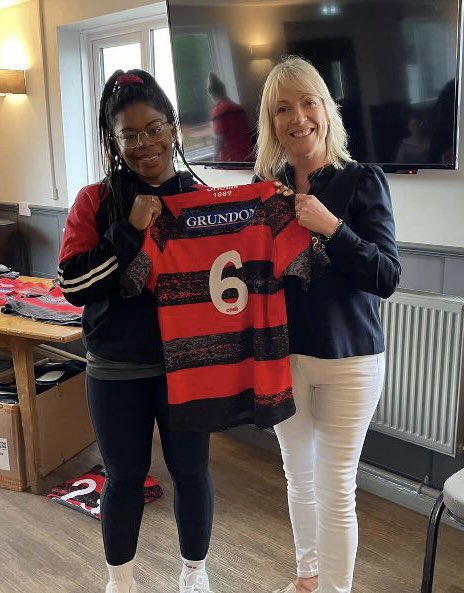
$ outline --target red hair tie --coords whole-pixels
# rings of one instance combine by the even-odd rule
[[[142,78],[134,74],[129,73],[127,74],[123,74],[117,77],[115,84],[114,90],[118,90],[128,85],[137,84],[145,84]]]

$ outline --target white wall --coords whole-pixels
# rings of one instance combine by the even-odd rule
[[[53,189],[49,143],[49,135],[46,109],[44,72],[39,28],[38,7],[38,0],[33,0],[10,8],[0,9],[0,68],[26,68],[27,95],[23,95],[0,97],[0,202],[17,202],[24,201],[35,204],[52,204]]]
[[[461,157],[461,168],[457,171],[420,171],[417,176],[388,175],[393,201],[398,241],[464,248],[464,141],[462,137],[459,146]],[[461,130],[464,123],[461,115]]]

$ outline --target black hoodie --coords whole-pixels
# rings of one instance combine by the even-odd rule
[[[68,215],[59,259],[58,278],[66,299],[74,305],[84,306],[83,321],[84,342],[89,352],[99,357],[114,361],[148,364],[159,364],[163,362],[162,346],[157,317],[156,302],[153,293],[145,289],[139,296],[127,299],[122,296],[120,282],[121,277],[142,246],[143,235],[125,219],[109,224],[106,199],[100,199],[100,183],[83,187]],[[156,188],[139,181],[138,194],[167,196],[196,190],[195,181],[189,172],[181,172]]]

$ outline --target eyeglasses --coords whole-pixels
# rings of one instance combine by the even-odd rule
[[[114,136],[124,148],[135,148],[142,145],[144,135],[148,141],[155,141],[162,135],[165,126],[170,125],[169,122],[156,121],[143,131],[137,132],[130,130],[125,130],[120,132]]]

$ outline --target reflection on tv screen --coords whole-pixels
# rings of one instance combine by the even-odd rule
[[[459,56],[459,0],[354,0],[323,2],[269,0],[230,2],[223,0],[168,0],[178,105],[187,159],[192,163],[252,164],[260,93],[267,74],[282,56],[292,54],[305,57],[319,70],[339,106],[350,140],[349,148],[353,158],[361,162],[377,163],[391,169],[430,167],[437,168],[454,168],[456,161],[457,79]]]

